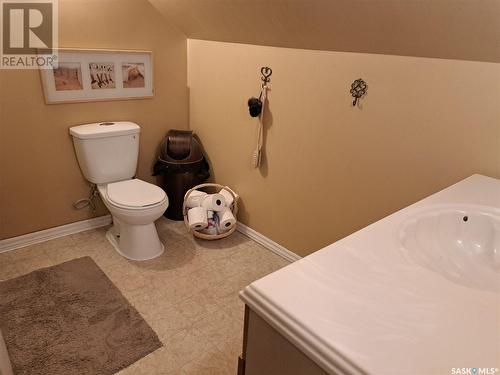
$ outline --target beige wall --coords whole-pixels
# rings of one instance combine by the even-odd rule
[[[88,188],[77,165],[68,129],[71,125],[106,120],[128,120],[136,122],[142,127],[138,176],[152,182],[151,171],[157,146],[169,128],[187,128],[188,110],[186,80],[186,38],[180,31],[170,26],[147,0],[59,0],[59,30],[61,47],[153,50],[154,56],[154,82],[156,95],[154,99],[78,104],[46,105],[44,101],[38,71],[0,71],[0,238],[7,238],[88,218],[94,215],[88,210],[74,211],[71,205],[75,200],[88,196]],[[105,213],[102,206],[97,215]]]
[[[302,256],[306,255],[370,223],[474,173],[479,173],[500,178],[500,64],[366,54],[325,52],[188,40],[188,84],[190,91],[190,126],[200,137],[211,159],[215,178],[220,183],[230,185],[243,197],[239,220]],[[259,96],[260,66],[270,66],[274,70],[269,97],[269,110],[266,114],[266,144],[264,164],[260,170],[251,169],[250,156],[255,146],[257,120],[249,118],[246,103],[249,96]],[[360,77],[368,82],[368,94],[359,108],[352,108],[349,91],[351,82]]]

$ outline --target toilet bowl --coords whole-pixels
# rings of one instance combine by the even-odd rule
[[[168,198],[164,191],[157,186],[138,179],[133,179],[107,184],[98,185],[98,191],[104,203],[113,217],[113,226],[108,231],[106,236],[117,252],[129,259],[138,261],[151,259],[163,254],[164,247],[158,236],[154,222],[164,213],[168,206]]]

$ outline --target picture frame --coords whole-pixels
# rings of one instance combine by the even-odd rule
[[[46,104],[54,104],[139,99],[145,99],[154,97],[153,79],[153,56],[151,51],[133,50],[76,49],[62,48],[58,50],[58,64],[52,69],[39,70]]]

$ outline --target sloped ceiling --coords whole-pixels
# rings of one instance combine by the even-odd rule
[[[500,0],[149,0],[161,13],[185,33],[188,38],[307,49],[356,52],[500,62]]]

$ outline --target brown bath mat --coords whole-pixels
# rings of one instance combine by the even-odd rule
[[[15,375],[34,375],[113,374],[162,346],[155,333],[90,257],[85,257],[44,269],[0,283],[0,328],[4,335]]]

